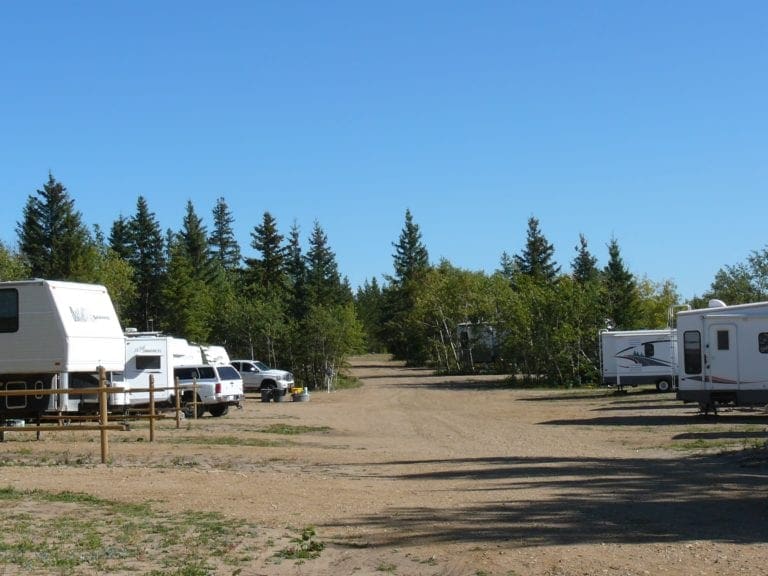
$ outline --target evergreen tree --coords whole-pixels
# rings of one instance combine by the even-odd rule
[[[592,255],[589,251],[586,237],[582,233],[579,236],[579,245],[575,247],[577,254],[572,262],[573,278],[579,283],[584,283],[593,281],[599,278],[599,271],[597,267],[597,258]]]
[[[393,243],[394,250],[393,261],[396,282],[401,285],[417,278],[425,272],[429,267],[428,251],[423,243],[419,226],[413,222],[413,216],[408,208],[405,214],[405,223],[397,243]]]
[[[292,318],[296,320],[300,320],[304,318],[308,309],[307,282],[307,274],[306,263],[302,253],[300,241],[300,230],[298,224],[294,221],[289,234],[285,255],[285,268],[289,290],[289,311]]]
[[[183,219],[182,229],[179,233],[179,237],[182,247],[185,251],[196,277],[203,278],[209,276],[211,259],[207,239],[207,230],[202,220],[196,213],[193,204],[191,200],[187,202],[185,215]]]
[[[195,342],[207,342],[210,334],[211,299],[205,280],[200,278],[189,254],[186,242],[182,235],[178,235],[169,248],[168,270],[163,280],[161,290],[163,300],[162,315],[162,326],[169,332]]]
[[[639,300],[637,290],[637,284],[633,274],[626,267],[622,258],[617,240],[613,237],[608,246],[609,258],[608,263],[603,271],[603,277],[606,312],[608,318],[612,321],[614,329],[627,330],[641,327],[637,325],[639,313]]]
[[[416,302],[421,280],[429,271],[428,251],[422,241],[420,229],[414,222],[410,210],[406,210],[404,225],[397,242],[393,244],[395,251],[393,255],[394,277],[389,277],[390,285],[383,290],[383,336],[389,350],[396,358],[405,360],[411,364],[420,364],[427,360],[426,349],[427,341],[423,333],[424,329],[415,313]]]
[[[264,213],[262,223],[254,228],[251,234],[252,239],[251,246],[261,254],[261,258],[248,259],[247,263],[250,269],[251,283],[260,287],[266,294],[279,293],[285,288],[285,249],[282,245],[284,238],[278,231],[276,220],[268,211]]]
[[[92,244],[92,240],[88,231],[82,222],[81,215],[74,207],[74,201],[70,197],[65,187],[49,173],[49,178],[43,189],[36,191],[37,196],[29,196],[23,211],[23,221],[17,224],[20,251],[29,264],[31,276],[40,278],[70,280],[82,280],[93,274],[93,270],[89,268],[93,263],[89,257]]]
[[[552,282],[561,269],[553,262],[554,246],[548,242],[539,227],[539,220],[531,216],[528,221],[528,227],[526,245],[521,254],[514,256],[515,267],[522,273],[538,281]]]
[[[109,243],[110,248],[121,258],[128,260],[131,256],[132,246],[130,223],[128,219],[121,215],[113,223],[110,230]]]
[[[313,305],[329,305],[341,303],[343,299],[343,293],[341,287],[341,281],[334,253],[329,246],[327,237],[319,222],[315,221],[309,241],[309,247],[305,259],[307,271],[307,291],[309,303]]]
[[[224,198],[220,196],[213,210],[213,229],[209,239],[209,243],[212,249],[214,257],[220,262],[224,270],[231,272],[239,268],[241,260],[241,254],[239,245],[235,237],[233,229],[234,218]]]
[[[497,272],[502,276],[508,280],[512,281],[517,271],[514,259],[505,251],[501,254],[500,262],[500,266]]]
[[[134,269],[134,277],[137,288],[137,299],[130,316],[133,322],[137,323],[139,328],[149,330],[154,329],[154,323],[160,318],[162,282],[165,270],[164,242],[160,226],[154,214],[150,211],[146,199],[142,196],[138,197],[136,214],[129,220],[129,241],[130,253],[127,259]]]

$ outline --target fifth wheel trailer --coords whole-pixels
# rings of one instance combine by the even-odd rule
[[[0,282],[0,391],[14,391],[89,388],[98,386],[98,371],[101,366],[108,371],[122,370],[125,362],[124,336],[110,298],[104,286],[37,279],[25,281]],[[49,409],[67,412],[80,410],[85,396],[70,392],[62,395],[46,395],[8,396],[0,398],[0,419],[37,417]]]
[[[708,308],[678,312],[677,317],[677,329],[680,339],[679,354],[679,385],[676,397],[686,403],[697,402],[703,412],[716,411],[719,405],[751,406],[768,404],[768,302],[762,302],[728,306],[718,300],[711,300]]]
[[[676,332],[673,328],[653,330],[609,331],[603,329],[599,334],[599,352],[602,381],[603,385],[619,387],[652,384],[661,392],[671,391],[676,384]]]

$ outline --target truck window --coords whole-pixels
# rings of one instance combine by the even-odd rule
[[[18,292],[16,289],[4,289],[0,291],[0,332],[5,333],[17,332],[19,327]]]
[[[684,369],[686,374],[697,374],[701,373],[701,335],[699,331],[686,331],[683,336],[684,346]]]
[[[174,371],[174,375],[181,380],[192,380],[193,378],[197,378],[197,370],[191,367],[189,368],[176,368]]]
[[[211,366],[202,366],[198,368],[199,379],[216,379],[216,374],[214,370]]]
[[[221,379],[236,380],[240,380],[240,374],[233,368],[228,366],[218,367],[219,375]]]

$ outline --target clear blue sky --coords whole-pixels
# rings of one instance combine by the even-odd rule
[[[270,210],[285,235],[295,219],[305,241],[316,219],[323,226],[342,272],[354,286],[392,271],[392,245],[402,229],[406,207],[411,209],[433,261],[444,257],[463,269],[494,271],[504,250],[513,255],[523,248],[528,217],[536,215],[564,270],[569,270],[580,232],[604,266],[609,239],[615,236],[631,271],[654,281],[673,280],[684,297],[705,292],[719,267],[739,262],[767,244],[768,120],[768,2],[387,1],[93,2],[5,2],[0,10],[0,240],[14,245],[24,202],[52,174],[68,188],[87,224],[109,228],[118,215],[132,216],[139,195],[145,196],[163,228],[179,229],[188,198],[209,226],[215,200],[223,196],[235,214],[237,235],[245,254],[251,256],[250,232]]]

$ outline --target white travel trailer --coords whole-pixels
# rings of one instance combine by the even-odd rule
[[[475,323],[471,322],[458,323],[456,329],[461,357],[463,364],[471,368],[477,363],[491,363],[497,360],[501,341],[497,329],[491,324],[484,322]]]
[[[679,363],[679,385],[677,397],[685,402],[697,402],[703,412],[716,411],[718,405],[732,404],[737,406],[768,405],[768,302],[763,302],[728,306],[718,300],[711,300],[708,308],[678,312],[677,317],[677,329],[680,336]]]
[[[230,364],[230,358],[225,348],[226,347],[215,345],[202,345],[198,348],[202,351],[203,361],[208,364]]]
[[[37,279],[26,281],[0,282],[0,390],[41,390],[98,387],[98,368],[103,367],[106,371],[122,370],[125,362],[124,337],[114,308],[105,286]],[[12,396],[0,398],[0,419],[34,417],[48,410],[79,411],[84,396],[71,393],[59,395]]]
[[[676,384],[677,347],[676,342],[676,332],[673,328],[654,330],[610,331],[602,330],[599,334],[599,352],[602,381],[604,385],[617,387],[621,389],[625,386],[636,386],[646,384],[654,384],[659,391],[664,392],[671,391]]]
[[[176,366],[198,364],[203,361],[200,347],[191,345],[184,339],[163,335],[157,332],[142,332],[126,331],[124,343],[124,369],[112,373],[112,381],[116,387],[123,388],[122,392],[111,394],[109,398],[110,406],[128,408],[149,405],[149,380],[152,375],[155,389],[154,398],[156,403],[168,402],[172,397],[173,371]]]

